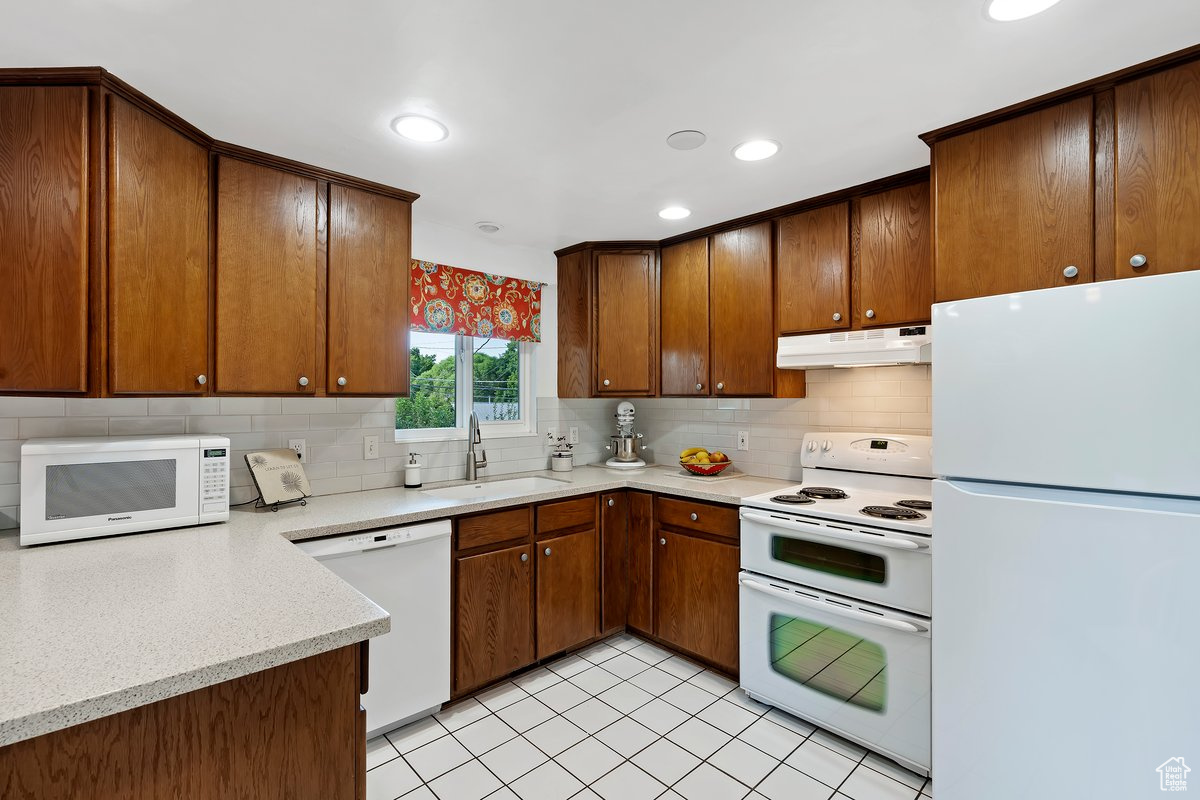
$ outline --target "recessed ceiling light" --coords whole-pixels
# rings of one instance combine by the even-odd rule
[[[391,126],[395,133],[409,140],[424,143],[440,141],[448,137],[448,129],[441,123],[431,118],[420,115],[411,114],[399,116],[391,122]]]
[[[660,210],[659,214],[660,218],[667,220],[681,220],[691,215],[691,210],[680,206],[670,206]]]
[[[495,233],[501,230],[501,225],[493,222],[485,221],[482,221],[475,223],[476,228],[481,232],[489,234]]]
[[[667,137],[666,142],[671,148],[679,150],[689,150],[698,148],[706,142],[706,135],[700,131],[692,130],[682,130],[671,134]]]
[[[990,19],[1003,22],[1020,20],[1041,13],[1059,2],[1059,0],[988,0],[985,7],[985,13]]]
[[[733,151],[734,158],[745,161],[756,161],[765,159],[774,155],[781,149],[781,145],[773,140],[751,140],[738,145]]]

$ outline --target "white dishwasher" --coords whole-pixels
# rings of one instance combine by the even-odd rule
[[[369,655],[369,689],[362,701],[367,713],[368,737],[373,737],[435,710],[450,698],[450,522],[446,520],[297,543],[301,550],[308,553],[391,615],[391,632],[371,639]]]

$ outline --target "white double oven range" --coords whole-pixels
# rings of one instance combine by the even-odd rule
[[[931,633],[932,475],[931,437],[827,432],[806,434],[802,449],[803,485],[746,498],[741,509],[740,636],[741,685],[753,698],[784,709],[928,775],[931,761]]]

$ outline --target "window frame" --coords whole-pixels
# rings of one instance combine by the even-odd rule
[[[473,406],[473,361],[475,337],[463,334],[455,334],[454,354],[457,364],[455,394],[455,427],[395,429],[395,442],[466,441],[469,411]],[[512,438],[533,435],[536,431],[534,352],[530,342],[518,341],[519,406],[521,410],[521,418],[517,420],[492,422],[480,421],[481,435],[490,438]]]

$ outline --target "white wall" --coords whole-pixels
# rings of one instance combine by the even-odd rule
[[[502,243],[503,232],[490,235],[474,231],[468,232],[414,219],[413,230],[412,255],[417,259],[529,280],[538,280],[548,284],[556,284],[557,262],[553,252]],[[557,316],[556,285],[550,285],[543,290],[542,307],[542,342],[535,345],[535,397],[554,397],[557,393]]]

